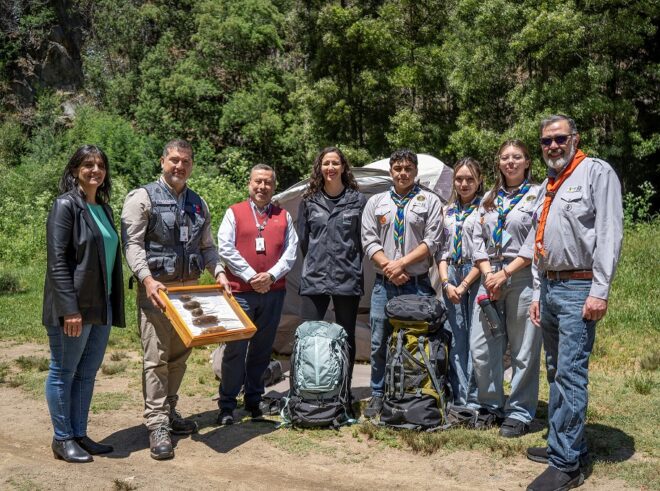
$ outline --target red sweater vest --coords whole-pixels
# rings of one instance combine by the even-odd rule
[[[287,230],[287,218],[286,211],[272,204],[267,224],[261,234],[265,241],[265,251],[257,253],[256,248],[257,228],[251,206],[249,201],[244,201],[230,206],[234,215],[236,224],[235,243],[236,249],[252,268],[258,273],[265,272],[275,265],[283,253]],[[250,285],[227,269],[226,274],[233,292],[247,292],[254,291]],[[271,290],[283,290],[286,286],[284,277],[279,279],[271,286]],[[264,218],[257,213],[258,222],[263,224]]]

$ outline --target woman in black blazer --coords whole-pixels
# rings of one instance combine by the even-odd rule
[[[91,462],[93,455],[111,452],[113,447],[94,442],[87,435],[87,420],[96,374],[103,360],[111,325],[125,326],[122,271],[118,236],[108,204],[111,186],[107,156],[96,146],[86,145],[77,150],[68,163],[59,184],[61,194],[55,201],[47,220],[47,269],[45,283],[42,321],[47,330],[51,352],[49,372],[46,382],[46,397],[54,431],[52,448],[55,458],[74,463]]]

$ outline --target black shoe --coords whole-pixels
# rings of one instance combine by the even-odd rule
[[[178,411],[174,410],[170,414],[170,419],[169,419],[171,434],[178,435],[187,435],[195,433],[198,431],[198,426],[196,422],[190,420],[184,419]]]
[[[580,469],[568,472],[564,472],[552,466],[548,466],[545,471],[538,476],[527,488],[527,491],[565,491],[582,485],[584,481],[584,476]]]
[[[74,439],[60,440],[53,439],[51,447],[55,459],[63,460],[69,463],[83,463],[92,462],[93,460],[92,456],[82,448],[79,445]]]
[[[221,409],[219,414],[218,415],[217,420],[217,424],[223,426],[231,425],[234,423],[233,412],[232,410],[225,409]]]
[[[491,412],[485,408],[480,408],[474,425],[474,429],[485,430],[495,427],[499,424],[500,420],[497,415]]]
[[[507,417],[502,424],[499,431],[499,435],[506,438],[516,438],[524,435],[529,433],[530,428],[529,424],[514,418]]]
[[[161,426],[150,432],[149,436],[150,444],[150,449],[151,457],[156,460],[162,460],[169,459],[174,457],[174,451],[169,430],[167,426]]]
[[[363,415],[367,418],[374,418],[379,415],[382,411],[383,407],[383,396],[372,396],[370,400],[366,409],[364,410]]]
[[[74,438],[74,439],[79,446],[86,451],[91,455],[98,455],[110,453],[114,450],[112,446],[95,442],[87,436],[83,436]]]
[[[547,447],[531,447],[526,450],[526,455],[528,459],[535,462],[544,464],[548,464],[548,451]],[[590,457],[588,453],[586,453],[579,456],[579,465],[581,469],[589,466],[590,462]]]
[[[256,419],[264,417],[263,416],[263,412],[259,405],[260,404],[254,405],[249,404],[251,405],[245,405],[245,409],[249,412],[252,419]]]

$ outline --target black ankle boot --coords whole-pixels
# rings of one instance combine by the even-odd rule
[[[87,436],[81,437],[75,437],[74,439],[82,449],[86,451],[91,455],[97,455],[109,453],[113,451],[113,447],[109,445],[98,443],[92,440]]]
[[[81,463],[92,462],[93,460],[92,456],[78,445],[74,439],[60,440],[53,439],[52,444],[53,455],[57,459],[63,460],[70,463]]]

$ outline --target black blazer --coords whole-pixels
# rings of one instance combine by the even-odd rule
[[[70,191],[57,198],[49,214],[47,222],[47,268],[45,281],[42,320],[44,325],[54,326],[58,325],[63,326],[63,316],[72,314],[81,313],[83,324],[93,324],[102,325],[107,323],[107,305],[106,300],[108,291],[104,245],[101,233],[82,196],[76,191]],[[112,276],[112,325],[125,327],[124,306],[124,297],[121,254],[118,246]],[[106,204],[102,207],[116,232],[110,207]]]

